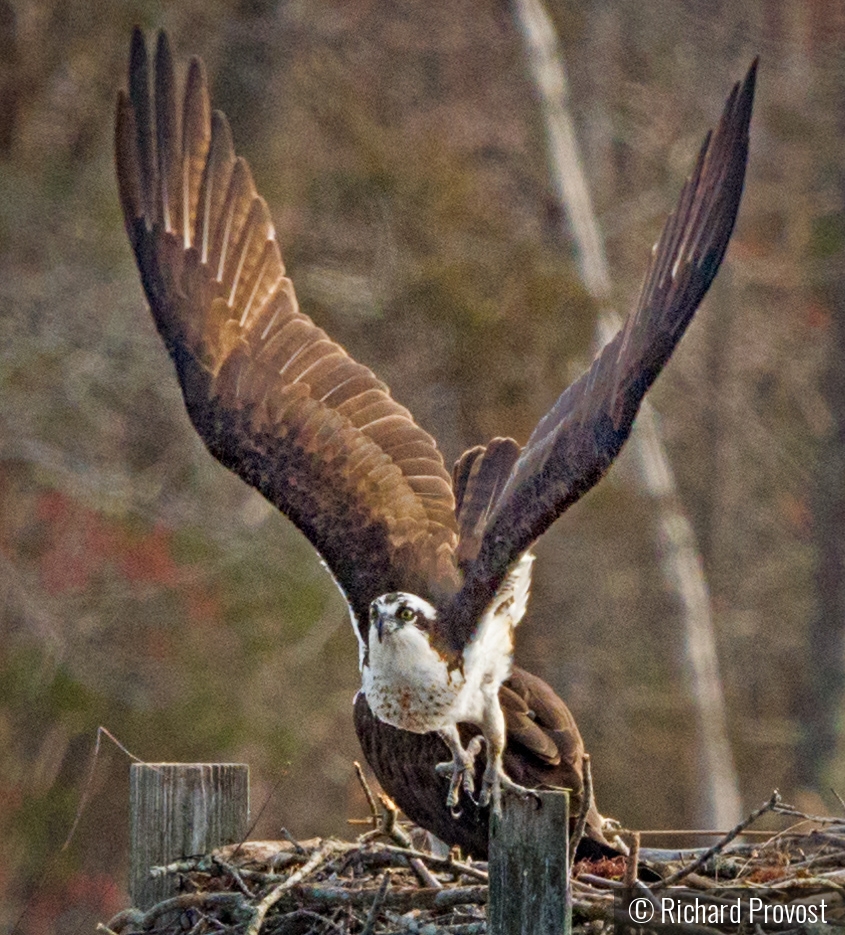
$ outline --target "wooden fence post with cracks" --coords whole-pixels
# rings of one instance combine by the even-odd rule
[[[244,764],[225,764],[135,763],[130,766],[130,870],[129,891],[132,905],[143,911],[175,894],[179,878],[173,874],[151,876],[150,868],[164,865],[187,856],[204,854],[222,845],[240,842],[247,836],[249,825],[249,767]]]
[[[571,905],[568,866],[569,829],[568,814],[568,793],[564,791],[539,791],[539,802],[532,797],[503,796],[501,817],[491,819],[489,859],[488,935],[568,935],[571,931]]]

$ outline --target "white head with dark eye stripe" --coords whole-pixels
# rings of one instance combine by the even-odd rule
[[[370,640],[374,638],[381,642],[402,628],[414,626],[426,631],[436,618],[436,610],[430,603],[415,595],[402,592],[394,592],[380,596],[370,604]]]

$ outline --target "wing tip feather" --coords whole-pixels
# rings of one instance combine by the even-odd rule
[[[141,205],[141,186],[136,145],[137,132],[134,109],[127,92],[122,89],[117,93],[115,109],[115,164],[118,186],[118,193],[128,231],[136,219],[144,214]]]

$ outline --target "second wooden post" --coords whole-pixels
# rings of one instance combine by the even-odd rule
[[[568,812],[568,793],[564,791],[539,791],[539,803],[532,797],[522,798],[507,794],[503,797],[501,817],[491,819],[489,865],[488,935],[569,935],[571,928],[571,905],[569,885],[568,854],[569,829]]]

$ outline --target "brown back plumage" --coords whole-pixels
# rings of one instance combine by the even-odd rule
[[[152,100],[146,46],[139,30],[132,37],[128,95],[121,92],[116,108],[116,161],[120,197],[126,226],[155,322],[174,361],[190,417],[210,451],[289,516],[319,550],[365,628],[369,602],[380,594],[401,588],[439,597],[456,588],[454,502],[448,475],[434,441],[390,395],[387,387],[299,311],[292,283],[287,279],[267,207],[255,190],[247,162],[236,156],[225,116],[211,112],[202,64],[191,60],[180,120],[172,61],[166,35],[159,35]]]

